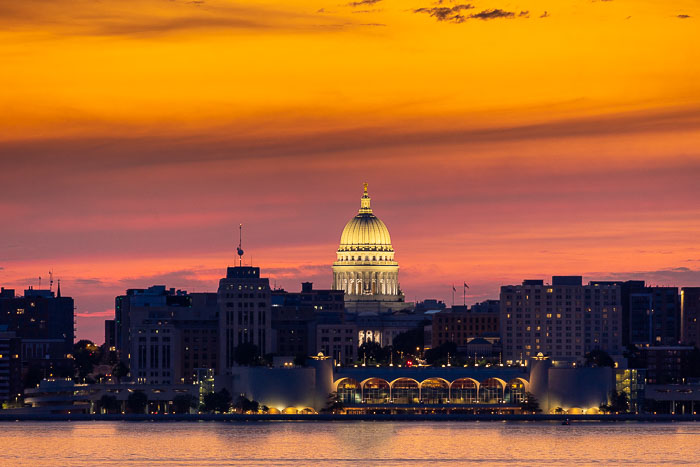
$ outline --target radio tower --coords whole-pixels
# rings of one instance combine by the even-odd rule
[[[239,267],[243,266],[242,265],[242,257],[244,253],[243,249],[242,248],[242,224],[239,224],[239,244],[237,249],[237,253],[239,257]]]

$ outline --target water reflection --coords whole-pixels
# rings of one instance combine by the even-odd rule
[[[700,442],[700,424],[576,423],[565,427],[555,423],[455,422],[259,422],[237,423],[203,422],[189,423],[119,422],[77,422],[57,423],[20,422],[0,424],[0,465],[78,465],[93,464],[116,465],[288,465],[329,464],[353,465],[357,463],[391,465],[432,462],[462,464],[467,462],[508,463],[519,465],[575,463],[631,463],[648,465],[694,463]]]

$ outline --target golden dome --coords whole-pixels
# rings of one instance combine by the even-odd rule
[[[373,214],[370,205],[370,198],[367,192],[367,184],[364,185],[364,193],[361,199],[361,207],[357,215],[350,220],[346,225],[342,233],[338,252],[350,251],[382,251],[393,252],[389,232],[385,224]]]

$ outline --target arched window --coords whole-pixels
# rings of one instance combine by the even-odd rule
[[[444,404],[448,403],[449,397],[449,386],[446,381],[438,378],[431,378],[421,382],[421,399],[424,404]]]
[[[366,404],[384,404],[389,402],[390,398],[390,384],[385,380],[377,378],[372,378],[363,382],[363,402]]]
[[[488,404],[499,404],[503,398],[503,385],[501,381],[495,378],[489,378],[481,384],[479,394],[479,398],[480,402]]]
[[[458,404],[473,404],[478,402],[478,386],[476,381],[468,378],[462,378],[454,381],[451,386],[451,403]]]
[[[521,378],[517,378],[507,383],[505,391],[505,397],[506,403],[511,404],[517,405],[525,402],[527,389],[525,382]]]
[[[419,401],[419,384],[414,380],[406,378],[400,378],[392,383],[392,402],[396,404],[417,404]]]
[[[337,390],[337,394],[342,403],[349,405],[361,403],[362,396],[360,384],[355,380],[351,378],[345,378],[338,383]]]

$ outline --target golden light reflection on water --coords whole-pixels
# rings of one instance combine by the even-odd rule
[[[585,463],[649,465],[695,463],[700,445],[700,424],[623,424],[575,423],[569,426],[545,423],[372,422],[224,423],[211,422],[189,423],[70,422],[61,423],[18,422],[0,424],[0,465],[248,465],[307,465],[311,463],[327,465],[393,465],[438,463],[457,464],[471,463],[524,465]]]

